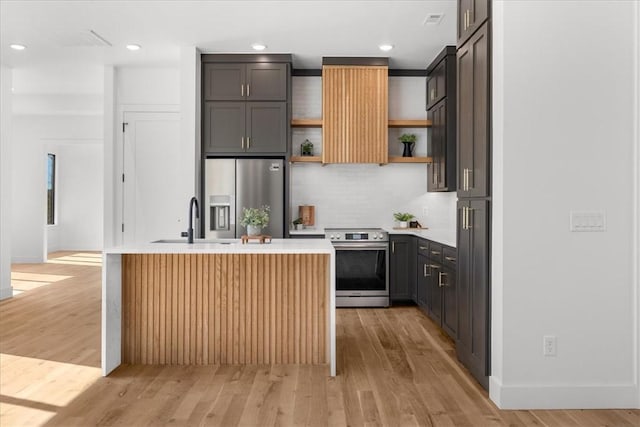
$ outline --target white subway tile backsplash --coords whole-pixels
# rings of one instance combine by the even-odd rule
[[[291,213],[293,218],[297,217],[299,205],[315,205],[316,228],[360,226],[394,227],[393,213],[400,211],[413,213],[423,226],[440,229],[455,229],[456,201],[456,193],[426,193],[426,166],[422,164],[391,164],[384,166],[364,164],[334,164],[323,166],[316,164],[293,164],[291,178]],[[428,211],[428,215],[422,214],[425,207]]]

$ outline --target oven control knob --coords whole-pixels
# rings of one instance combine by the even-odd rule
[[[340,233],[339,235],[338,233],[336,236],[337,239],[340,239],[341,237]]]
[[[335,238],[334,235],[330,235],[330,239],[333,240]]]

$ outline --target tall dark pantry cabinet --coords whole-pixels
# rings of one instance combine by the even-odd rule
[[[457,239],[458,261],[457,267],[458,293],[458,333],[456,343],[457,356],[484,388],[488,389],[490,370],[490,241],[491,195],[491,112],[490,89],[491,85],[490,26],[491,7],[490,0],[458,0],[458,36],[456,60],[457,76],[457,206]]]

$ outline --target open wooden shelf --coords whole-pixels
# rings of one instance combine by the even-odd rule
[[[389,156],[388,163],[432,163],[432,158],[430,157],[401,157]]]
[[[393,128],[424,128],[431,127],[432,123],[431,120],[426,119],[422,120],[394,120],[388,119],[388,127]]]
[[[314,128],[318,128],[322,127],[322,119],[292,119],[291,122],[291,127],[301,127]]]
[[[423,120],[393,120],[389,119],[388,122],[388,127],[393,128],[427,128],[432,126],[432,121],[427,119]],[[291,119],[291,127],[322,128],[322,118],[318,119]]]
[[[314,163],[320,163],[321,161],[321,156],[291,156],[289,160],[293,163],[297,162]]]

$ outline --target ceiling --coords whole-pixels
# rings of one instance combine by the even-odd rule
[[[316,0],[280,1],[121,1],[111,0],[89,1],[0,1],[0,62],[14,68],[61,62],[144,66],[177,64],[181,46],[196,46],[204,53],[251,53],[251,43],[259,42],[267,45],[266,53],[290,53],[294,56],[294,68],[320,68],[322,56],[389,56],[391,69],[424,69],[446,44],[455,44],[455,0],[441,1],[320,1]],[[438,24],[424,24],[429,14],[444,14]],[[391,43],[395,49],[384,53],[377,48],[380,43]],[[133,43],[143,47],[137,52],[128,51],[124,46]],[[8,47],[14,43],[26,45],[27,49],[19,52]],[[90,30],[109,42],[110,46],[102,43]]]

